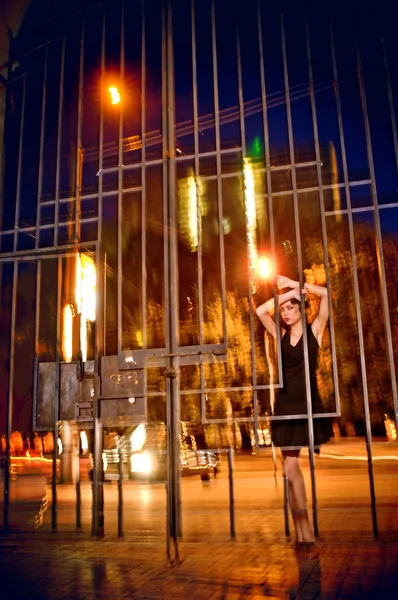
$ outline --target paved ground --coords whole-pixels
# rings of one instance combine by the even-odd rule
[[[87,535],[33,532],[0,536],[0,575],[2,599],[33,598],[40,600],[81,599],[94,600],[149,599],[163,598],[196,600],[217,599],[228,600],[270,598],[334,599],[365,598],[398,598],[398,537],[392,533],[386,540],[374,541],[371,536],[364,536],[361,531],[344,533],[344,521],[351,516],[347,512],[341,519],[342,529],[310,549],[296,549],[292,543],[275,531],[268,542],[242,541],[218,543],[205,543],[205,530],[201,542],[179,544],[180,562],[168,563],[165,544],[158,541],[147,543],[108,537],[96,540]]]
[[[126,486],[125,540],[117,539],[117,519],[116,486],[107,486],[106,538],[94,540],[90,535],[91,508],[89,500],[91,489],[88,483],[83,489],[83,534],[75,534],[74,489],[67,486],[59,487],[58,533],[51,533],[51,506],[41,514],[35,504],[17,503],[13,505],[12,519],[16,526],[10,535],[0,535],[0,600],[31,598],[42,600],[96,600],[149,599],[228,600],[270,598],[326,599],[377,598],[398,598],[398,511],[396,485],[396,463],[390,462],[386,467],[378,466],[377,476],[379,541],[374,541],[366,481],[361,485],[361,464],[351,473],[349,464],[345,479],[340,462],[337,474],[328,470],[327,503],[322,492],[323,475],[319,477],[320,497],[319,528],[322,536],[316,546],[309,549],[297,548],[285,538],[280,484],[276,493],[256,472],[247,473],[239,496],[239,462],[237,468],[236,541],[230,541],[228,501],[224,488],[228,483],[221,478],[216,487],[202,488],[201,484],[192,480],[185,482],[183,521],[184,541],[179,544],[180,560],[170,564],[166,551],[164,490],[153,486]],[[209,499],[197,506],[193,499],[209,492]],[[218,495],[225,497],[223,505],[212,501]],[[22,487],[16,497],[23,499]],[[350,448],[350,456],[356,449]],[[336,499],[332,493],[335,486]]]

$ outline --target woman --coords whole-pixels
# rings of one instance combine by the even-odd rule
[[[307,414],[307,403],[304,360],[303,334],[299,282],[283,276],[277,276],[278,289],[289,289],[278,297],[279,313],[283,321],[281,328],[281,345],[283,380],[283,388],[277,391],[274,407],[274,415],[282,415]],[[295,529],[297,542],[306,544],[315,542],[308,516],[305,485],[298,458],[301,447],[309,446],[308,419],[290,419],[286,420],[272,421],[272,440],[275,446],[281,447],[284,473],[289,482],[290,507]],[[313,412],[322,412],[322,405],[316,382],[316,372],[318,349],[321,345],[324,331],[329,315],[327,289],[321,286],[305,283],[302,294],[312,293],[320,297],[318,314],[307,330],[309,366],[311,387],[312,408]],[[272,315],[274,311],[274,299],[270,299],[256,309],[257,315],[269,333],[276,338],[276,325]],[[330,438],[324,419],[314,419],[315,448]]]

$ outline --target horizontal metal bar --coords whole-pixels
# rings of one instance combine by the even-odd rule
[[[274,172],[291,170],[293,164],[287,163],[287,164],[275,166],[271,165],[267,165],[263,167],[256,168],[256,172],[265,172],[269,171]],[[300,163],[295,163],[295,168],[304,168],[312,166],[317,166],[317,161],[307,161]]]
[[[350,187],[358,187],[364,185],[370,185],[371,181],[368,179],[348,182]],[[321,186],[323,190],[330,190],[344,188],[345,184],[341,183],[339,184],[329,184]],[[307,188],[302,188],[297,190],[298,193],[302,193],[315,192],[319,190],[319,186],[315,186]],[[89,200],[98,198],[98,193],[81,195],[81,201]],[[270,171],[281,171],[291,169],[291,165],[285,165],[278,167],[270,167]],[[108,197],[117,195],[118,189],[101,192],[103,197]],[[128,193],[142,190],[142,186],[127,188],[123,189],[123,193]],[[56,200],[46,200],[40,202],[40,206],[48,206],[56,204]],[[68,197],[59,199],[59,204],[67,203],[73,201],[73,197]],[[300,168],[312,165],[316,166],[316,162],[311,163],[298,163],[295,168]],[[199,154],[199,158],[215,156],[215,152],[208,152]],[[272,197],[285,195],[292,192],[292,189],[285,192],[273,192]],[[236,151],[236,149],[221,150],[221,154],[229,154]],[[142,162],[135,165],[129,165],[128,168],[132,167],[137,168],[142,167]],[[262,168],[256,168],[256,172],[265,172],[268,167]],[[118,172],[118,166],[106,171],[107,172]],[[236,174],[242,175],[243,171],[231,174],[223,174],[223,176],[231,175],[236,176]],[[380,205],[380,208],[385,207],[395,207],[395,203],[388,205]],[[217,176],[202,176],[203,179],[213,179]],[[154,160],[152,164],[162,164],[162,160]],[[0,233],[0,234],[11,233],[15,230],[7,230]],[[256,197],[267,197],[267,194],[256,194]],[[185,157],[193,160],[196,155],[190,155]],[[146,162],[144,166],[150,166],[152,162]]]
[[[201,158],[211,157],[216,155],[216,151],[207,151],[209,152],[199,153],[197,155],[193,154],[186,154],[180,155],[176,158],[176,162],[179,162],[187,160],[194,160],[196,157]],[[220,150],[221,155],[233,154],[242,152],[242,147],[235,147],[231,148]]]
[[[307,188],[301,188],[296,190],[298,194],[314,192],[318,192],[320,189],[325,190],[330,190],[343,188],[346,186],[343,184],[330,184],[328,185],[322,185],[322,189],[318,186],[314,186]],[[358,187],[364,185],[370,185],[371,181],[369,180],[362,180],[360,181],[354,181],[348,183],[349,187]],[[288,189],[288,190],[277,192],[272,192],[272,198],[280,196],[293,195],[293,189]],[[265,193],[257,193],[255,198],[267,198],[269,194]]]
[[[219,418],[215,419],[206,417],[206,418],[202,420],[202,424],[228,424],[232,422],[239,423],[255,423],[256,419],[253,417],[235,417]],[[296,419],[300,418],[300,415],[284,415],[279,417],[273,416],[258,417],[257,420],[259,422],[280,421],[281,420]],[[327,413],[323,414],[312,414],[312,418],[324,418],[341,417],[341,413]],[[304,417],[301,416],[302,419],[308,420],[308,415],[304,415]]]
[[[32,250],[20,251],[9,253],[0,254],[0,263],[5,262],[11,262],[15,260],[19,261],[40,260],[55,258],[61,256],[74,256],[76,252],[76,248],[79,248],[87,250],[93,248],[92,251],[94,254],[97,242],[81,243],[71,245],[71,243],[62,247],[55,247]]]
[[[331,216],[349,214],[360,213],[371,212],[375,211],[373,205],[368,207],[353,208],[347,209],[342,209],[334,211],[325,211],[325,216]]]

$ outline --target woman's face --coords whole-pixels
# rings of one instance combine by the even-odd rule
[[[295,303],[292,303],[290,300],[281,305],[280,309],[280,313],[282,318],[286,325],[290,326],[294,325],[301,320],[301,314],[299,305]]]

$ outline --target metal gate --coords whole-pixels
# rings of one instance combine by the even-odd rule
[[[397,336],[395,275],[398,144],[396,122],[396,73],[388,64],[396,43],[390,36],[388,20],[375,23],[372,10],[360,15],[336,10],[329,15],[265,2],[226,3],[210,0],[185,2],[149,0],[140,3],[126,0],[65,9],[52,2],[48,24],[32,33],[23,29],[8,66],[8,79],[1,92],[6,95],[1,245],[1,318],[2,352],[1,426],[5,433],[4,530],[8,522],[12,430],[51,430],[57,440],[60,420],[93,428],[93,534],[100,535],[103,525],[103,428],[157,420],[167,424],[167,543],[180,538],[180,423],[193,423],[203,434],[208,447],[232,447],[244,431],[257,452],[271,420],[292,418],[272,416],[272,394],[283,385],[279,327],[275,353],[255,315],[256,305],[277,294],[276,273],[329,287],[329,336],[318,373],[325,411],[312,415],[306,328],[303,333],[307,389],[308,422],[314,528],[318,535],[313,419],[341,417],[349,424],[356,420],[366,442],[373,530],[378,535],[371,434],[388,424],[393,438],[398,416],[394,346]],[[52,526],[57,527],[57,443],[53,443]],[[306,313],[310,320],[317,305],[311,301]]]

